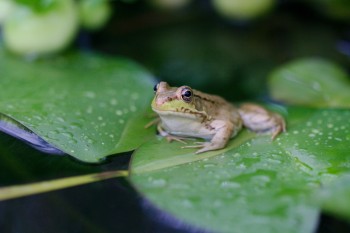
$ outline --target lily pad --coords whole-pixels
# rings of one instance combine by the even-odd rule
[[[350,80],[347,72],[336,64],[324,59],[308,58],[303,59],[299,59],[286,64],[273,71],[269,79],[269,85],[272,98],[286,103],[293,104],[320,107],[350,107]]]
[[[95,54],[73,53],[66,56],[34,62],[27,62],[10,57],[0,50],[0,85],[1,89],[0,96],[0,110],[1,118],[7,122],[15,122],[21,125],[31,133],[35,134],[58,149],[80,160],[87,162],[97,162],[111,154],[133,150],[146,140],[154,135],[154,130],[145,130],[144,125],[151,119],[147,119],[147,112],[153,93],[152,89],[154,82],[152,75],[139,65],[129,60],[122,58],[107,58]]]
[[[350,203],[350,174],[347,174],[326,185],[320,192],[316,193],[317,198],[323,209],[327,212],[339,216],[348,220],[350,219],[350,207],[349,209]]]
[[[227,148],[217,151],[200,154],[194,154],[195,150],[189,149],[181,149],[181,143],[169,143],[165,140],[160,138],[142,145],[134,154],[131,166],[131,181],[138,190],[142,194],[159,208],[182,221],[201,228],[216,232],[287,232],[312,233],[317,225],[320,206],[311,201],[314,193],[320,186],[333,180],[341,174],[350,171],[348,152],[350,144],[350,110],[334,110],[287,107],[288,132],[281,135],[273,142],[269,136],[257,135],[244,131],[231,141]]]

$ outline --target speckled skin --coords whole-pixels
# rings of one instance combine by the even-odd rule
[[[187,146],[184,148],[201,148],[195,153],[201,153],[207,151],[220,149],[225,147],[230,138],[234,137],[241,129],[244,126],[255,132],[271,132],[274,139],[280,132],[285,131],[285,123],[282,117],[276,113],[272,113],[260,106],[255,104],[246,104],[242,105],[238,108],[231,104],[221,97],[204,93],[193,89],[187,86],[175,87],[171,87],[165,82],[160,82],[157,86],[155,96],[152,102],[152,109],[160,116],[160,121],[158,128],[161,134],[174,139],[174,136],[185,137],[194,137],[203,138],[210,141],[193,146]],[[191,91],[191,97],[185,101],[183,94],[187,91]]]

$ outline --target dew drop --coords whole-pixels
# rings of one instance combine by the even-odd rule
[[[130,107],[130,111],[133,112],[135,112],[137,110],[136,106],[132,105]]]
[[[71,139],[67,142],[71,144],[76,144],[77,142],[77,140],[75,139]]]
[[[220,186],[222,188],[226,188],[230,189],[235,188],[239,188],[242,186],[238,183],[229,181],[223,181]]]
[[[192,208],[193,206],[193,205],[190,200],[185,199],[181,201],[181,205],[186,208]]]
[[[139,98],[139,94],[137,93],[132,93],[131,95],[131,99],[136,100]]]
[[[321,90],[321,86],[320,83],[316,82],[314,82],[313,81],[312,86],[313,89],[318,91]]]
[[[32,117],[35,118],[33,119],[40,121],[42,120],[42,117],[38,115],[36,115]]]
[[[312,132],[316,134],[320,132],[318,129],[312,129]]]
[[[93,112],[93,108],[94,107],[90,106],[86,109],[86,113],[91,114]]]
[[[71,138],[73,137],[73,134],[69,132],[63,132],[60,134],[66,137]]]
[[[99,107],[104,108],[108,107],[107,106],[107,104],[103,102],[100,102],[99,105]]]
[[[203,167],[206,168],[214,167],[216,165],[212,163],[206,163],[208,164],[204,164]]]
[[[94,92],[90,91],[86,91],[84,94],[85,97],[93,99],[97,96],[96,95]]]
[[[156,187],[164,187],[165,186],[167,182],[163,179],[156,179],[152,181],[152,185]]]
[[[114,106],[118,104],[118,101],[115,99],[111,99],[110,102],[111,105]]]
[[[240,157],[240,154],[239,153],[235,153],[234,155],[233,153],[233,157]]]

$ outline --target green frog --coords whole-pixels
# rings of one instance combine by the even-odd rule
[[[232,137],[236,136],[241,129],[245,127],[252,131],[259,133],[270,133],[273,139],[280,133],[286,131],[286,125],[282,116],[276,113],[269,111],[261,106],[251,103],[246,103],[236,107],[219,96],[208,94],[195,90],[188,86],[174,87],[169,86],[167,82],[161,82],[154,86],[155,96],[151,105],[154,112],[156,112],[159,116],[157,129],[161,135],[167,137],[168,141],[175,140],[183,142],[185,138],[192,137],[205,139],[206,141],[190,146],[185,146],[182,148],[199,148],[196,153],[200,153],[224,148]]]

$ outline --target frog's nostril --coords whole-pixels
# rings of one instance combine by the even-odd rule
[[[164,104],[166,101],[166,99],[158,98],[156,101],[156,105],[160,106]]]

